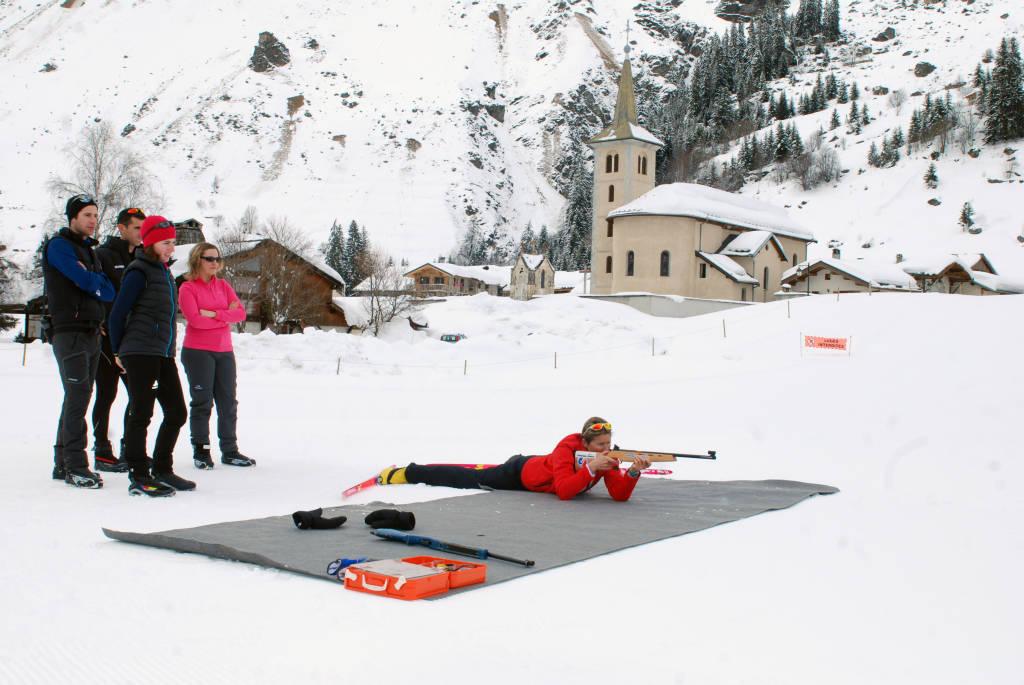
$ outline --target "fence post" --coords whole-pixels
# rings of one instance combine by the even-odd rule
[[[653,358],[655,355],[655,339],[656,338],[652,337],[651,348],[651,354]]]
[[[337,359],[336,375],[340,375],[341,359],[340,355]]]
[[[468,375],[468,360],[464,360],[464,376]]]
[[[557,351],[555,351],[554,354],[554,369],[558,370],[556,369],[558,368],[557,361]]]
[[[787,300],[787,319],[791,319],[791,300]]]
[[[726,327],[726,323],[724,318],[723,317],[722,322],[723,338],[727,337]]]

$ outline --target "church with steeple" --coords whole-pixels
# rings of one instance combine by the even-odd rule
[[[778,297],[782,273],[807,258],[807,247],[814,235],[776,206],[717,189],[689,183],[655,184],[656,153],[665,143],[638,124],[629,44],[627,44],[620,74],[615,112],[611,123],[587,143],[594,151],[594,184],[591,272],[592,294],[643,292],[700,298],[766,302]]]

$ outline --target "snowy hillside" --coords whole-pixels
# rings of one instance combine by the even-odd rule
[[[878,293],[777,303],[684,320],[652,318],[617,305],[560,295],[523,303],[480,295],[431,306],[426,313],[435,332],[466,332],[470,338],[452,346],[400,325],[380,339],[334,334],[238,336],[241,446],[260,462],[256,469],[196,471],[188,461],[188,434],[178,440],[177,463],[199,488],[162,501],[128,497],[123,475],[107,474],[104,490],[84,492],[50,480],[50,447],[60,390],[50,348],[34,343],[21,367],[22,346],[0,342],[0,387],[19,401],[6,403],[1,444],[7,457],[0,493],[5,558],[0,570],[0,683],[113,682],[319,682],[428,683],[689,683],[713,684],[1019,683],[1023,555],[1019,418],[1024,369],[1018,361],[1024,295],[988,298]],[[837,486],[840,493],[734,523],[593,559],[425,605],[377,598],[290,573],[108,541],[100,527],[151,531],[282,514],[339,503],[340,490],[382,466],[410,459],[477,462],[548,450],[592,413],[611,420],[620,444],[647,449],[718,450],[719,461],[673,463],[674,479],[791,479]],[[800,356],[799,333],[852,336],[851,356]],[[357,496],[403,502],[459,494],[444,488],[397,486]]]
[[[318,3],[245,3],[240,0],[183,6],[164,0],[129,3],[12,1],[0,3],[0,121],[4,164],[0,166],[0,241],[12,247],[12,258],[24,264],[57,204],[44,188],[48,175],[66,171],[64,151],[90,123],[107,122],[158,174],[166,201],[160,210],[176,219],[195,215],[212,229],[235,221],[247,205],[257,205],[262,216],[284,216],[322,242],[333,220],[360,222],[378,244],[415,263],[449,252],[467,225],[498,226],[513,236],[529,223],[556,230],[563,205],[561,155],[584,128],[598,129],[613,102],[616,72],[629,19],[642,109],[696,58],[707,38],[733,26],[716,15],[716,0],[604,0],[493,2]],[[909,2],[901,0],[842,0],[840,6],[847,45],[831,48],[831,72],[858,85],[875,119],[860,135],[827,136],[848,171],[837,184],[803,192],[793,180],[780,185],[770,175],[740,191],[790,208],[819,236],[819,250],[834,238],[844,241],[844,257],[855,257],[869,241],[868,257],[887,259],[928,248],[989,253],[999,270],[1024,272],[1023,248],[1014,240],[1024,227],[1013,212],[1024,190],[1012,168],[1017,158],[1002,145],[984,147],[976,159],[953,149],[935,162],[941,184],[932,192],[921,183],[930,150],[921,150],[888,170],[867,167],[867,147],[907,120],[926,94],[962,96],[975,66],[1006,35],[1022,35],[1024,17],[1016,0]],[[287,48],[289,63],[258,74],[248,66],[259,37],[266,30]],[[806,93],[815,78],[815,60],[807,60],[786,79],[768,84],[772,92]],[[964,201],[974,205],[981,235],[962,235],[956,221]],[[804,136],[829,123],[830,108],[793,119]],[[898,116],[874,90],[879,85],[910,96]],[[913,71],[921,61],[936,69],[920,78]],[[872,40],[890,26],[896,34],[885,41]]]
[[[76,2],[74,8],[18,1],[0,3],[0,126],[5,130],[0,185],[0,238],[19,248],[35,248],[43,220],[55,206],[42,187],[50,173],[63,172],[62,151],[90,121],[108,121],[130,146],[145,157],[162,182],[169,217],[196,216],[211,226],[236,220],[247,205],[256,205],[263,216],[285,216],[322,241],[335,218],[345,226],[352,218],[367,228],[373,241],[414,262],[446,255],[469,220],[502,225],[514,236],[529,222],[554,229],[563,201],[550,182],[563,144],[568,94],[586,81],[606,107],[614,98],[614,60],[620,59],[627,19],[664,30],[676,21],[662,0],[639,2],[634,8],[609,0],[567,4],[536,0],[512,4],[471,2],[325,3],[306,0],[290,3],[179,3],[151,0],[133,3]],[[288,49],[291,63],[259,74],[248,67],[259,33],[269,31]],[[633,28],[632,38],[650,59],[678,54],[676,39]]]
[[[867,2],[842,2],[843,30],[854,37],[850,44],[833,51],[831,64],[823,70],[810,60],[794,70],[793,79],[773,83],[773,93],[784,89],[792,96],[810,93],[819,72],[860,86],[860,106],[867,105],[874,120],[858,135],[847,134],[846,122],[850,105],[833,102],[823,111],[793,118],[804,139],[820,128],[825,129],[825,144],[836,148],[845,173],[839,181],[806,192],[795,179],[780,184],[773,174],[745,186],[740,192],[787,208],[814,231],[820,243],[811,249],[811,258],[829,255],[829,240],[842,240],[843,257],[893,262],[898,252],[908,257],[936,252],[985,252],[1000,272],[1024,277],[1024,246],[1016,238],[1024,233],[1024,220],[1018,211],[1024,201],[1024,177],[1019,163],[1024,141],[984,146],[979,133],[973,147],[981,153],[975,157],[965,153],[951,136],[945,154],[934,160],[939,180],[937,189],[926,188],[923,179],[939,143],[920,148],[907,157],[905,146],[894,168],[873,168],[866,162],[872,142],[879,148],[898,126],[907,133],[912,111],[923,106],[926,94],[937,100],[949,93],[955,107],[974,91],[971,76],[987,50],[996,51],[1002,38],[1024,36],[1024,12],[1016,0],[949,1],[928,4],[883,0]],[[974,206],[976,224],[984,229],[978,236],[965,233],[957,222],[965,201]],[[888,95],[901,89],[908,98],[897,112]],[[935,67],[927,76],[915,76],[915,67],[922,62]],[[830,131],[830,117],[836,108],[844,125]],[[874,39],[891,27],[896,37],[882,41]],[[734,150],[718,159],[725,161],[737,154]]]

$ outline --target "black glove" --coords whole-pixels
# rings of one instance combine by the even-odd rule
[[[322,516],[322,509],[320,508],[310,511],[295,511],[292,516],[296,527],[303,530],[312,529],[322,530],[339,528],[348,519],[344,516],[330,518]]]
[[[374,511],[365,517],[364,522],[368,525],[375,529],[384,528],[389,528],[406,531],[413,530],[415,526],[415,515],[411,512],[404,512],[393,509],[384,509]]]

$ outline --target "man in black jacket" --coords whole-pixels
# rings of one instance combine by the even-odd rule
[[[102,478],[88,469],[86,415],[100,355],[100,330],[106,315],[104,303],[114,300],[114,289],[93,250],[96,242],[92,237],[98,222],[97,205],[88,195],[76,195],[67,202],[66,209],[69,225],[47,241],[42,260],[44,283],[51,329],[49,334],[64,390],[64,399],[58,424],[54,453],[53,477],[74,486],[94,489],[102,486]]]
[[[119,379],[126,380],[114,362],[109,337],[105,328],[101,340],[101,354],[96,377],[96,397],[93,407],[92,416],[95,462],[98,471],[126,472],[129,468],[124,461],[124,436],[127,432],[128,407],[125,411],[120,453],[122,458],[115,457],[108,435],[110,409],[116,397]],[[121,279],[128,265],[134,258],[135,249],[141,244],[140,228],[146,215],[139,208],[125,208],[117,216],[118,236],[111,236],[96,251],[104,272],[111,281],[116,292],[120,290]],[[109,317],[110,304],[106,308]]]

